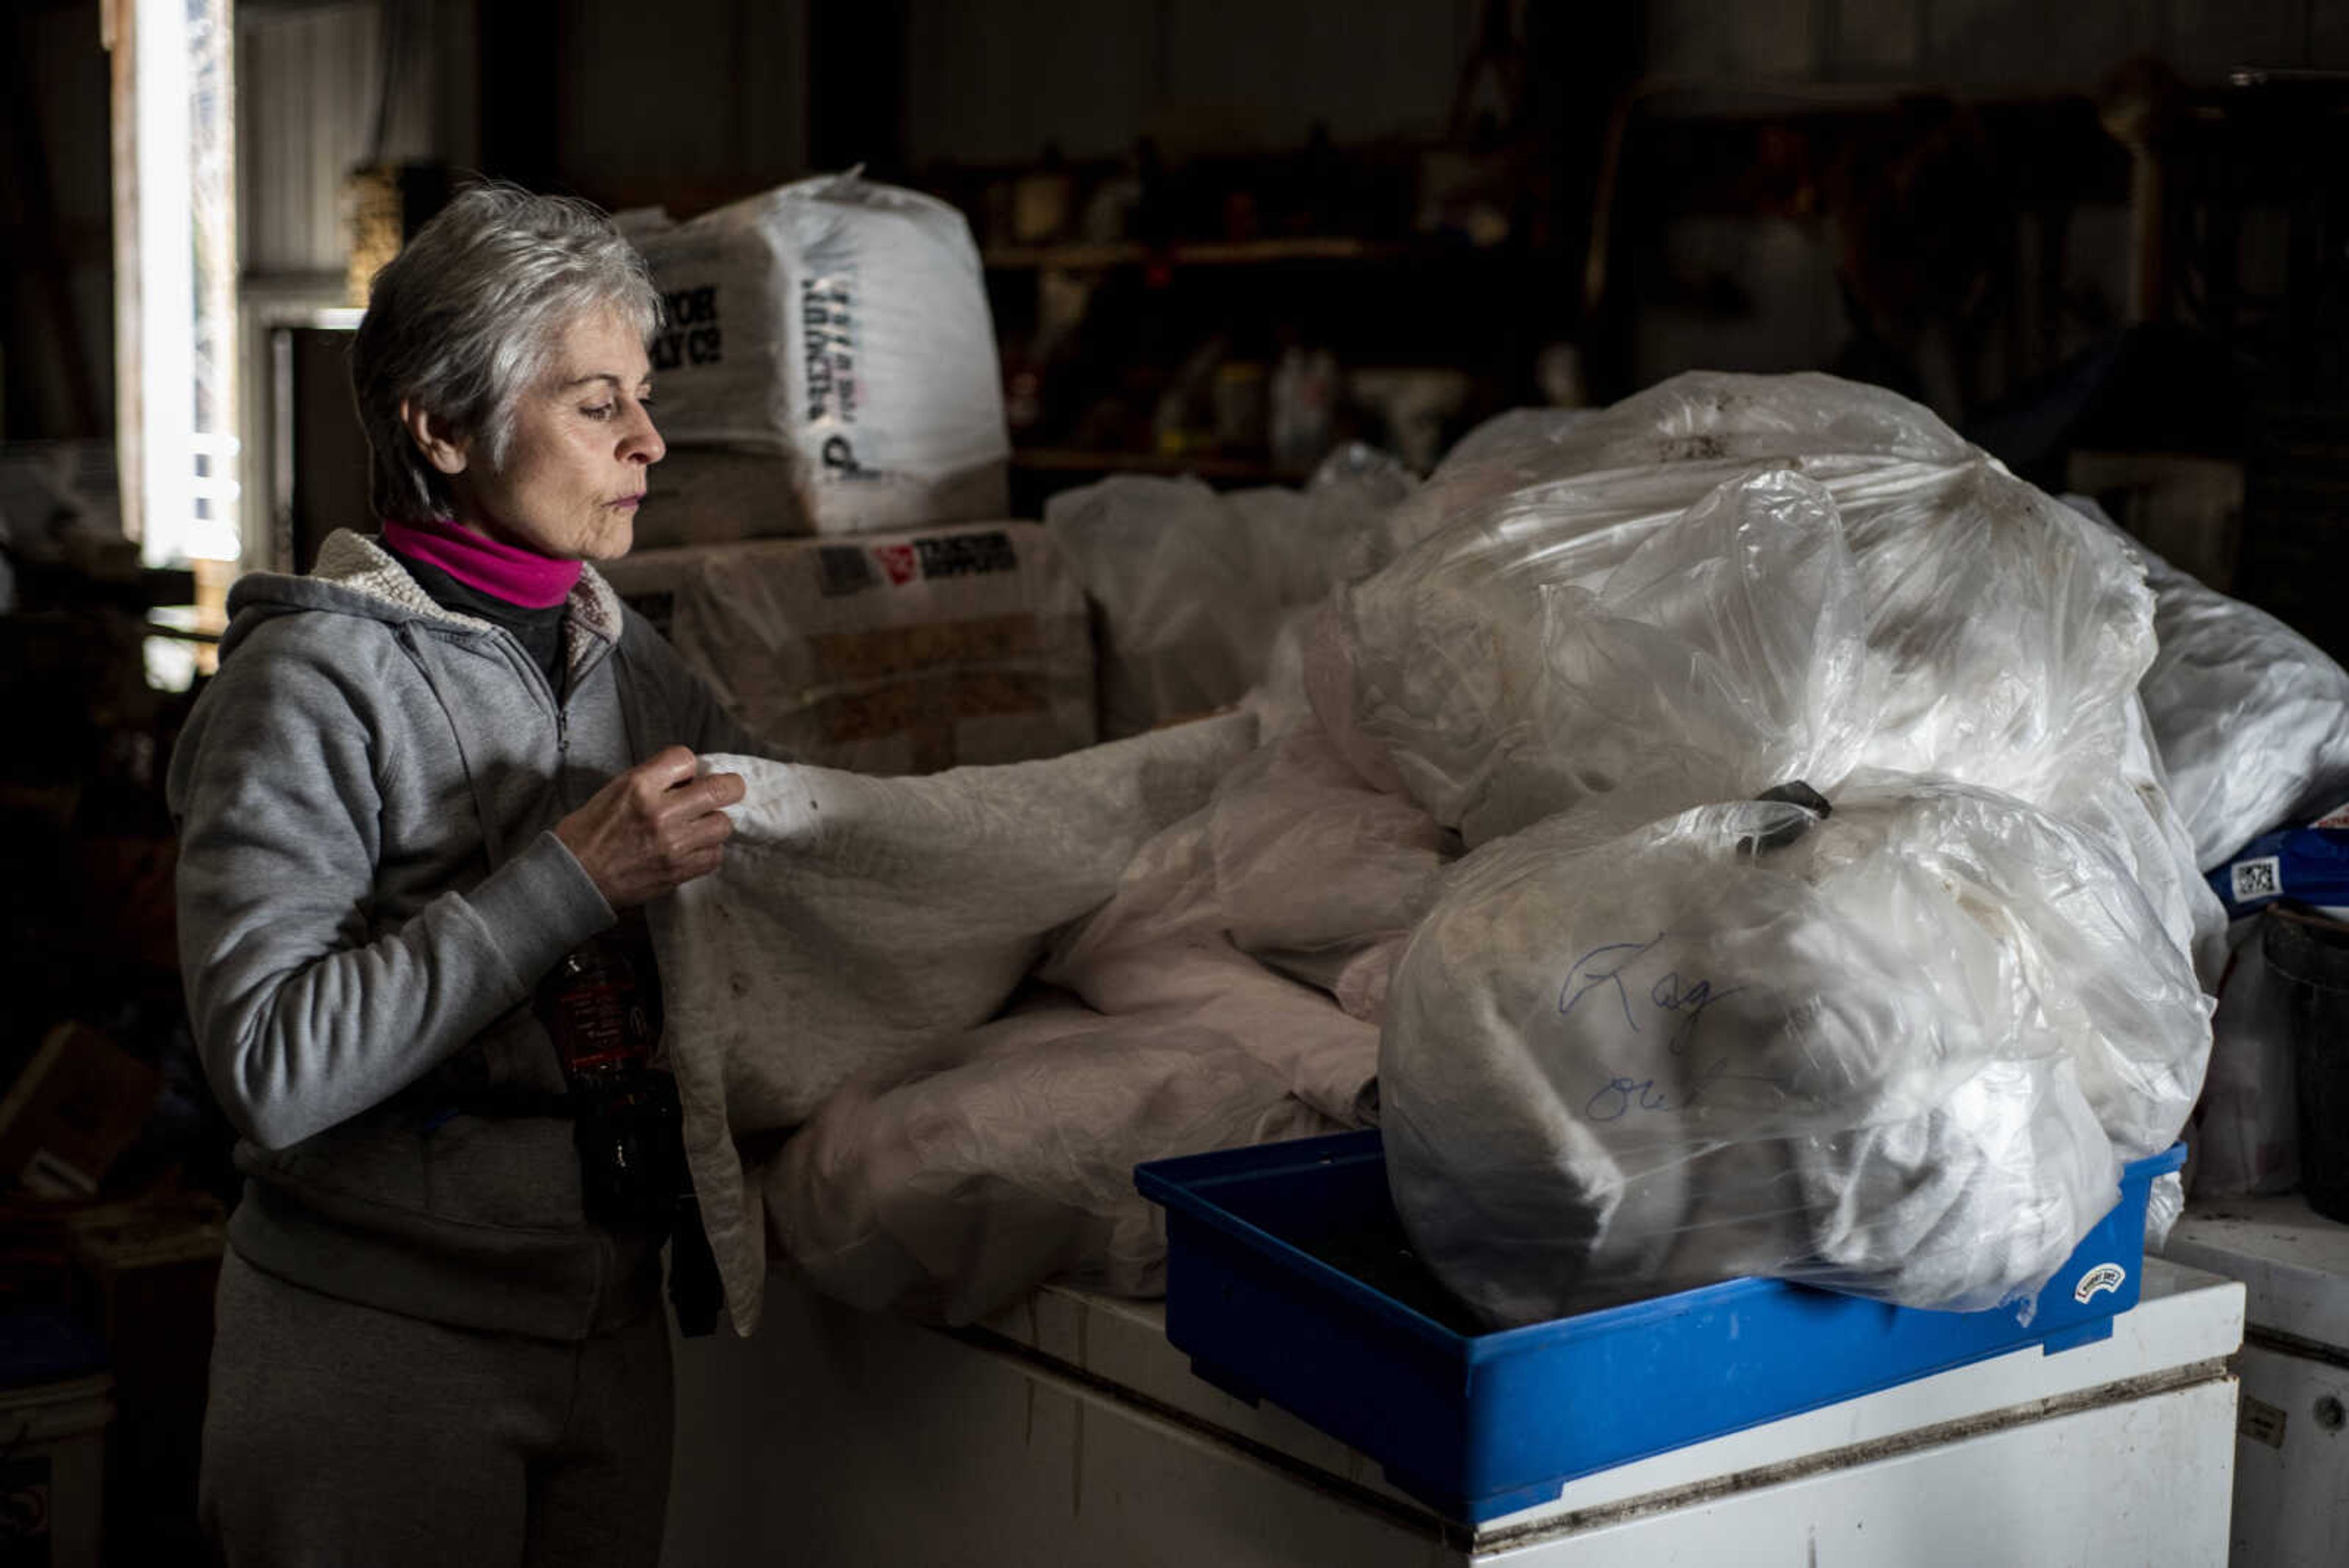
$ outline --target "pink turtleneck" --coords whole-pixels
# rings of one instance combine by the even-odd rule
[[[550,557],[519,546],[505,544],[444,518],[424,523],[384,522],[383,539],[392,549],[440,568],[465,585],[523,608],[545,608],[563,603],[580,577],[581,562]]]

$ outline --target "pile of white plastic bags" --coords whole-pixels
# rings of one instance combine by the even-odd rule
[[[2210,1036],[2195,961],[2218,959],[2222,921],[2167,794],[2137,686],[2154,659],[2153,597],[2119,537],[2023,483],[1904,399],[1827,378],[1690,375],[1594,415],[1527,421],[1456,461],[1388,519],[1392,564],[1341,593],[1309,683],[1365,774],[1394,781],[1472,846],[1394,971],[1380,1072],[1392,1182],[1413,1243],[1450,1286],[1497,1321],[1527,1322],[1593,1299],[1754,1272],[1826,1283],[1913,1305],[1983,1308],[2034,1291],[2116,1199],[2118,1167],[2175,1139],[2199,1092]]]
[[[1045,762],[885,782],[757,762],[725,872],[683,891],[659,933],[690,1140],[739,1325],[751,1321],[768,1241],[834,1295],[964,1321],[1055,1275],[1139,1294],[1157,1287],[1164,1233],[1129,1183],[1137,1160],[1348,1126],[1383,1125],[1396,1201],[1416,1248],[1452,1289],[1501,1324],[1746,1272],[1824,1282],[1914,1305],[1979,1307],[2029,1295],[2115,1200],[2119,1167],[2175,1139],[2201,1085],[2223,919],[2169,795],[2139,688],[2156,657],[2155,598],[2121,536],[2023,483],[1912,402],[1826,377],[1685,376],[1599,412],[1513,414],[1467,439],[1424,484],[1329,529],[1350,561],[1322,607],[1263,639],[1261,681],[1237,712]]]

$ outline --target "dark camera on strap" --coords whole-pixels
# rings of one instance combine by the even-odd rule
[[[696,1335],[712,1331],[720,1291],[684,1154],[682,1111],[674,1076],[656,1061],[662,1016],[657,965],[640,920],[583,943],[558,961],[537,987],[536,1011],[561,1060],[579,1158],[585,1210],[591,1220],[604,1224],[647,1223],[666,1234],[671,1242],[670,1290],[683,1333]]]

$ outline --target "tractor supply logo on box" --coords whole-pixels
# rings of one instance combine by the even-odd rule
[[[2280,857],[2264,857],[2237,863],[2230,869],[2233,901],[2239,905],[2260,899],[2276,898],[2282,895]]]
[[[825,597],[845,597],[886,582],[895,587],[914,583],[1014,572],[1019,568],[1016,548],[1006,532],[990,532],[920,538],[903,543],[865,546],[827,545],[818,551],[820,590]]]
[[[673,370],[687,366],[709,366],[722,363],[722,340],[717,285],[709,285],[663,294],[666,327],[652,344],[651,361],[656,370]]]
[[[2074,1292],[2075,1302],[2084,1304],[2098,1293],[2108,1291],[2117,1293],[2127,1280],[2127,1271],[2116,1263],[2106,1262],[2089,1271],[2078,1282]]]
[[[953,535],[914,540],[913,546],[920,556],[923,576],[931,579],[1017,571],[1018,558],[1009,535],[999,531],[982,534]]]

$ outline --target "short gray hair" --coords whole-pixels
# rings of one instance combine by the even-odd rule
[[[481,182],[461,190],[376,276],[349,357],[354,394],[370,447],[372,499],[379,517],[416,523],[447,512],[446,479],[422,454],[400,416],[403,400],[440,417],[478,445],[492,464],[503,463],[512,437],[516,400],[544,371],[567,324],[585,312],[610,308],[634,323],[647,342],[660,325],[662,306],[647,265],[600,209],[577,200],[533,193],[504,182]]]

